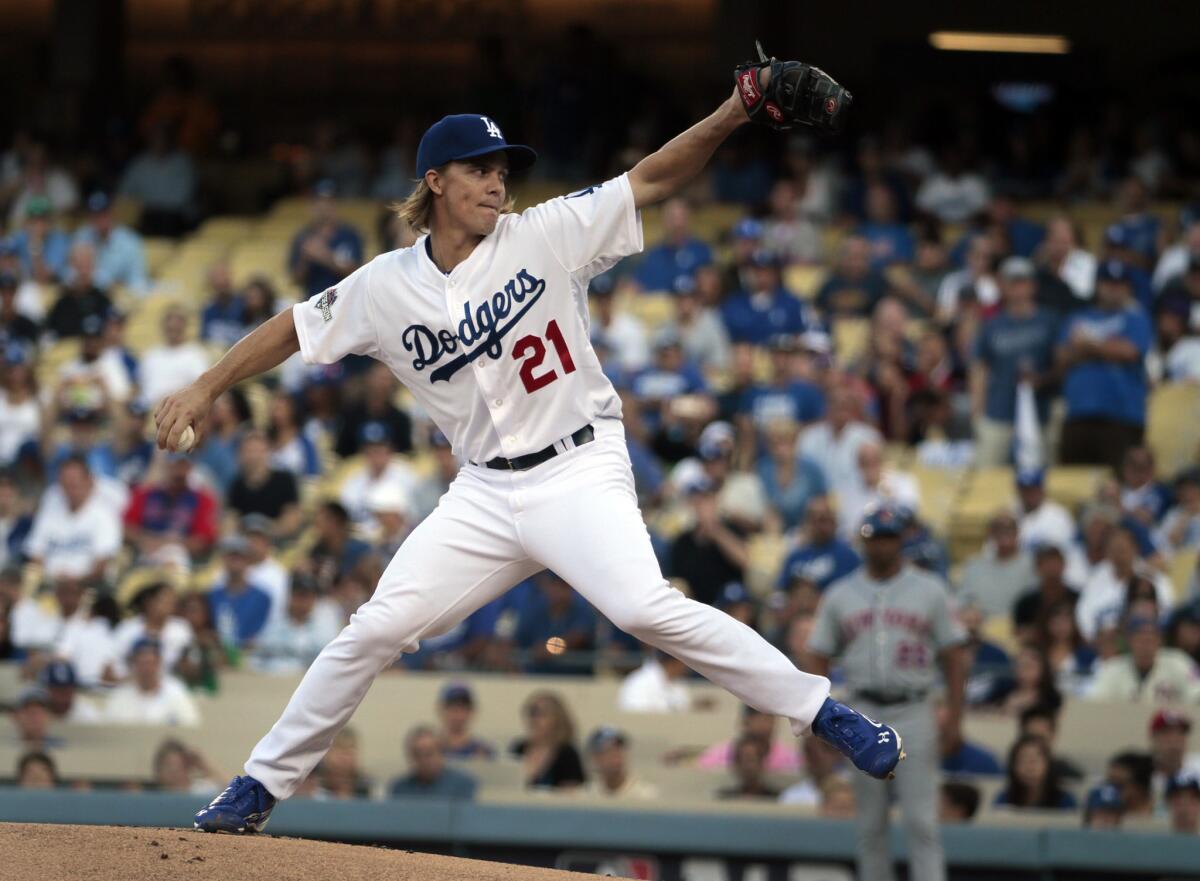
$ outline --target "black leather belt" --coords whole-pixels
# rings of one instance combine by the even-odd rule
[[[861,690],[855,692],[855,698],[880,706],[893,706],[906,703],[916,703],[924,700],[928,693],[928,690],[920,690],[904,692],[885,692],[873,690]]]
[[[502,457],[496,457],[484,463],[485,467],[498,470],[524,471],[543,463],[565,451],[558,448],[557,444],[553,444],[542,450],[529,454],[509,459]],[[570,439],[576,447],[593,441],[595,437],[593,426],[589,424],[570,435]]]

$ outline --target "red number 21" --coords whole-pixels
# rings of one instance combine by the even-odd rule
[[[546,348],[542,338],[532,335],[527,335],[517,340],[512,351],[514,360],[523,360],[519,374],[527,392],[532,393],[556,380],[559,374],[550,366],[546,372],[537,375],[533,372],[541,366],[546,354]],[[555,320],[551,320],[546,329],[545,336],[553,345],[564,374],[570,374],[576,369],[573,360],[560,329]]]

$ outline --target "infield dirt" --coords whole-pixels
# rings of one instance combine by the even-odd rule
[[[595,881],[599,876],[386,849],[262,835],[252,836],[213,835],[183,829],[0,823],[0,877],[6,881],[235,881],[499,881]]]

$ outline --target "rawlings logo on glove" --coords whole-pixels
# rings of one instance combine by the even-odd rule
[[[760,43],[755,41],[760,61],[744,63],[735,68],[735,82],[738,94],[751,121],[766,125],[777,130],[787,130],[798,124],[809,125],[828,132],[837,132],[842,126],[847,112],[853,101],[852,95],[828,75],[817,67],[794,61],[783,62],[765,55]],[[760,72],[765,68],[771,73],[765,87],[761,85]]]

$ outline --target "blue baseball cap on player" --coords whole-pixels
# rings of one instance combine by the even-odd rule
[[[860,536],[865,539],[888,536],[897,537],[901,535],[906,527],[909,518],[900,507],[889,504],[881,504],[868,512],[864,518],[860,527]]]
[[[426,172],[452,161],[463,160],[500,151],[507,152],[510,171],[519,171],[532,165],[538,156],[529,146],[507,143],[499,127],[490,117],[478,114],[456,114],[446,116],[430,127],[422,137],[417,150],[416,173],[418,178],[423,178]]]

